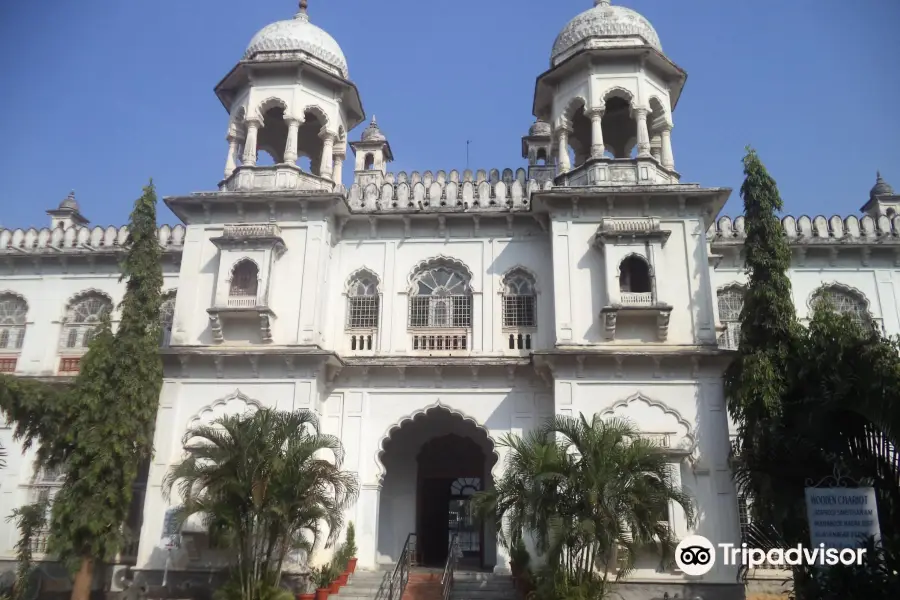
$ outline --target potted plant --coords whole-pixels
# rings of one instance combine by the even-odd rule
[[[322,567],[311,569],[311,580],[316,587],[315,596],[315,600],[327,600],[330,593],[330,588],[332,581],[332,575],[330,565],[323,565]]]
[[[306,576],[301,584],[301,588],[303,591],[296,596],[296,600],[316,600],[316,583],[314,580],[315,571],[313,568]]]
[[[341,574],[338,570],[336,563],[334,561],[325,568],[327,569],[331,582],[329,589],[331,594],[338,594],[340,590],[341,585],[339,579]]]
[[[358,549],[355,542],[355,527],[352,521],[347,524],[348,525],[344,547],[347,559],[347,563],[346,570],[352,575],[355,571],[358,559],[356,555]]]

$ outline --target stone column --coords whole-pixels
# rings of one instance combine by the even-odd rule
[[[377,555],[380,497],[382,489],[382,480],[361,485],[357,509],[358,524],[357,531],[358,557],[359,561],[358,568],[365,569],[375,569],[377,565]]]
[[[236,134],[230,133],[227,138],[228,144],[228,151],[224,173],[226,179],[231,176],[236,168],[237,152],[238,151],[239,139]]]
[[[298,132],[301,121],[295,118],[289,117],[285,117],[288,127],[287,138],[284,153],[284,162],[288,164],[295,165],[298,157],[297,152],[297,146]]]
[[[342,185],[343,162],[345,158],[345,154],[341,153],[336,153],[334,156],[333,179],[336,184]]]
[[[568,149],[568,130],[560,127],[558,134],[558,140],[559,146],[558,150],[559,170],[560,173],[567,173],[571,168],[571,167]]]
[[[592,125],[592,135],[591,158],[599,158],[603,156],[605,152],[605,147],[603,139],[602,126],[602,119],[604,112],[603,108],[590,110],[589,115]]]
[[[661,152],[661,164],[665,169],[674,170],[675,166],[671,141],[671,133],[672,125],[666,124],[661,133],[661,139],[662,143]]]
[[[325,131],[321,135],[323,142],[323,147],[319,175],[324,178],[331,179],[333,175],[333,150],[335,137],[333,133]]]
[[[257,143],[258,131],[262,123],[258,120],[252,119],[247,121],[247,131],[243,159],[243,164],[247,166],[255,166],[257,159]]]
[[[648,127],[647,123],[648,109],[641,107],[633,109],[637,124],[637,136],[638,156],[645,157],[651,156],[650,151],[650,141]]]

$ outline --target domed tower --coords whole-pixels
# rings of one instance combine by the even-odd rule
[[[594,0],[594,6],[572,19],[557,37],[551,53],[551,68],[537,79],[533,111],[535,116],[552,126],[553,151],[558,167],[557,183],[570,186],[585,185],[669,184],[678,182],[671,142],[672,114],[686,79],[686,73],[666,57],[656,31],[646,18],[628,7],[611,4],[610,0]]]
[[[364,189],[368,184],[373,183],[377,186],[381,186],[383,182],[387,163],[394,161],[390,145],[386,137],[377,124],[374,115],[371,122],[363,132],[360,140],[350,144],[355,154],[355,183]]]
[[[307,8],[308,0],[300,0],[298,12],[292,18],[267,25],[252,38],[240,62],[218,85],[215,92],[229,113],[228,146],[224,179],[219,186],[222,191],[243,191],[273,189],[307,189],[332,191],[340,182],[343,161],[346,156],[347,132],[366,119],[358,91],[350,80],[346,58],[334,38],[311,22]]]
[[[873,217],[886,216],[893,217],[900,214],[900,195],[895,194],[894,190],[890,184],[883,179],[880,172],[876,172],[876,184],[870,190],[868,202],[862,207],[861,211]]]

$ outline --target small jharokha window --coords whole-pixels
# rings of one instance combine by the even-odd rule
[[[232,272],[232,276],[229,295],[245,297],[250,296],[254,297],[257,296],[259,271],[257,265],[253,262],[249,260],[242,260],[235,265]]]
[[[650,269],[646,260],[635,255],[627,256],[621,263],[619,268],[620,274],[619,280],[621,292],[632,293],[649,293],[652,291]]]
[[[363,272],[354,276],[348,287],[347,329],[374,329],[378,327],[378,313],[379,303],[377,278],[372,274],[367,272]]]
[[[536,324],[536,295],[534,278],[524,270],[517,269],[510,272],[505,276],[503,284],[503,326],[507,328],[533,328]]]

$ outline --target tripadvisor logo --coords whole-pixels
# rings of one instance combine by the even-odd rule
[[[779,548],[767,550],[756,548],[749,548],[745,542],[739,546],[729,543],[722,543],[717,545],[724,566],[741,565],[753,569],[764,565],[774,567],[787,567],[803,565],[814,566],[862,565],[867,549],[859,548],[827,548],[823,543],[816,548],[805,548],[801,545],[787,549]],[[716,563],[716,547],[704,536],[689,536],[681,541],[676,548],[675,559],[678,568],[688,576],[699,576],[708,573]]]

